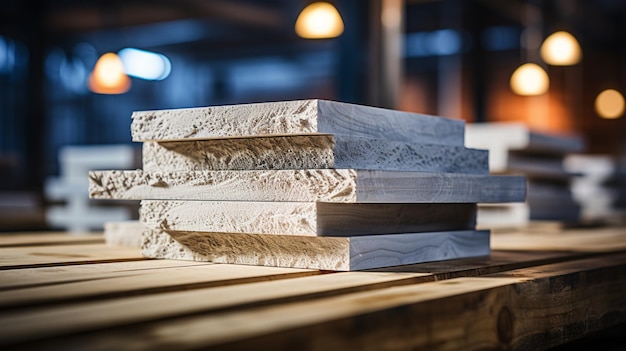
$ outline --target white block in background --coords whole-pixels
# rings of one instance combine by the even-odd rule
[[[573,178],[571,184],[571,189],[574,199],[581,207],[581,215],[583,220],[592,222],[603,221],[623,221],[626,217],[626,210],[617,207],[617,202],[620,195],[619,183],[613,181],[619,173],[617,160],[613,156],[598,154],[573,154],[566,157],[564,162],[564,166],[568,171],[580,173],[580,176]]]
[[[57,201],[64,201],[65,205],[52,206],[46,210],[46,221],[50,226],[67,230],[73,233],[86,233],[92,230],[103,230],[104,222],[129,220],[134,216],[128,207],[115,208],[109,204],[105,207],[94,206],[94,201],[90,201],[88,191],[89,181],[88,175],[90,170],[99,169],[134,169],[140,167],[141,148],[133,145],[73,145],[61,148],[59,155],[60,176],[46,179],[44,187],[44,194],[48,200]]]
[[[466,146],[471,148],[484,149],[489,150],[489,163],[491,172],[504,172],[508,170],[510,151],[526,151],[534,153],[552,154],[554,155],[581,152],[584,148],[583,140],[579,136],[571,135],[559,135],[536,132],[531,130],[525,125],[521,123],[501,122],[492,122],[488,123],[478,123],[466,124],[465,133]]]
[[[477,229],[484,229],[507,228],[505,229],[522,228],[528,226],[530,221],[530,210],[528,204],[524,203],[502,203],[500,204],[479,204],[477,214]]]

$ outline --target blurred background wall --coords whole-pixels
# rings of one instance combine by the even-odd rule
[[[131,111],[310,98],[322,98],[463,119],[470,123],[498,121],[520,121],[537,130],[553,133],[575,133],[584,137],[587,152],[621,156],[626,148],[626,124],[618,93],[612,114],[597,111],[598,94],[610,88],[623,95],[626,90],[626,3],[622,0],[331,0],[340,15],[344,30],[334,38],[310,39],[297,34],[294,27],[299,15],[312,1],[290,0],[80,0],[5,0],[0,3],[0,211],[6,212],[1,230],[29,230],[47,227],[41,212],[49,203],[44,194],[45,180],[60,174],[59,152],[65,145],[132,145],[129,131]],[[542,44],[552,34],[561,30],[572,35],[581,54],[570,63],[554,63],[541,55]],[[97,61],[106,53],[117,54],[128,77],[121,87],[104,89],[92,81]],[[529,94],[511,89],[511,77],[525,63],[534,63],[544,72],[531,79],[531,86],[545,79],[548,84]],[[18,219],[7,210],[21,206],[33,209],[30,217]],[[557,48],[557,54],[568,50],[566,46]]]

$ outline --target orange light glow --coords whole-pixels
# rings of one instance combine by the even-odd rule
[[[574,36],[567,32],[563,31],[559,31],[554,33],[547,38],[546,38],[541,47],[541,55],[543,60],[550,65],[561,66],[568,66],[577,64],[581,59],[582,55],[580,45]]]
[[[295,26],[295,30],[298,36],[309,39],[320,39],[337,37],[343,33],[344,25],[341,16],[335,7],[329,3],[325,2],[315,2],[304,8],[298,17]]]
[[[130,78],[125,74],[122,62],[116,54],[112,53],[105,53],[96,63],[93,72],[90,74],[88,84],[90,90],[95,93],[104,94],[121,94],[127,92],[131,85]]]
[[[511,77],[510,82],[511,89],[518,95],[527,96],[531,96],[544,94],[549,89],[549,78],[546,72],[539,65],[532,63],[526,63],[515,70]]]
[[[615,119],[620,117],[623,115],[625,108],[625,101],[623,95],[619,91],[612,89],[607,89],[600,93],[597,97],[595,101],[595,107],[596,111],[600,117],[607,119]]]

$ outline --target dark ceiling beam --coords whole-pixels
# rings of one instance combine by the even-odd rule
[[[478,2],[484,6],[489,8],[500,14],[505,18],[511,21],[522,23],[523,21],[523,14],[525,10],[526,6],[528,6],[528,1],[522,0],[510,0],[506,1],[498,0],[479,0]]]
[[[107,1],[85,2],[61,1],[47,12],[45,19],[47,29],[56,32],[84,32],[107,29],[122,28],[145,24],[167,22],[185,19],[208,19],[231,23],[248,27],[268,29],[284,29],[285,16],[279,8],[239,1],[215,0],[208,1],[202,0],[180,0],[176,1],[160,0],[153,1],[141,0],[133,1]]]
[[[278,8],[241,2],[235,1],[217,1],[195,0],[185,0],[191,5],[199,9],[204,13],[214,18],[221,18],[228,21],[247,26],[271,29],[283,29],[285,22],[289,22],[285,12]]]

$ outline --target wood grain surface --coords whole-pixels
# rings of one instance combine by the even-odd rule
[[[11,257],[22,264],[0,271],[0,348],[14,350],[195,350],[200,349],[243,350],[247,349],[372,350],[390,349],[469,350],[499,349],[520,350],[547,349],[626,322],[626,246],[626,231],[622,226],[573,229],[534,226],[531,230],[491,235],[509,243],[506,251],[502,242],[487,256],[398,266],[363,272],[338,272],[167,260],[124,260],[111,262],[107,245],[97,245],[99,252],[90,244],[27,246],[28,236],[22,246],[0,248],[0,257]],[[44,248],[58,248],[53,252],[67,252],[67,246],[93,255],[92,262],[53,260],[40,267],[38,257],[30,254]]]
[[[0,270],[33,267],[42,267],[61,264],[93,263],[98,262],[109,262],[135,260],[140,260],[144,259],[139,249],[113,247],[102,244],[83,244],[85,245],[34,246],[3,248],[0,258]]]
[[[67,245],[74,244],[98,244],[104,242],[104,236],[100,233],[80,233],[69,235],[65,232],[24,232],[17,234],[0,234],[0,247],[40,246],[43,245],[56,245],[63,244]]]

